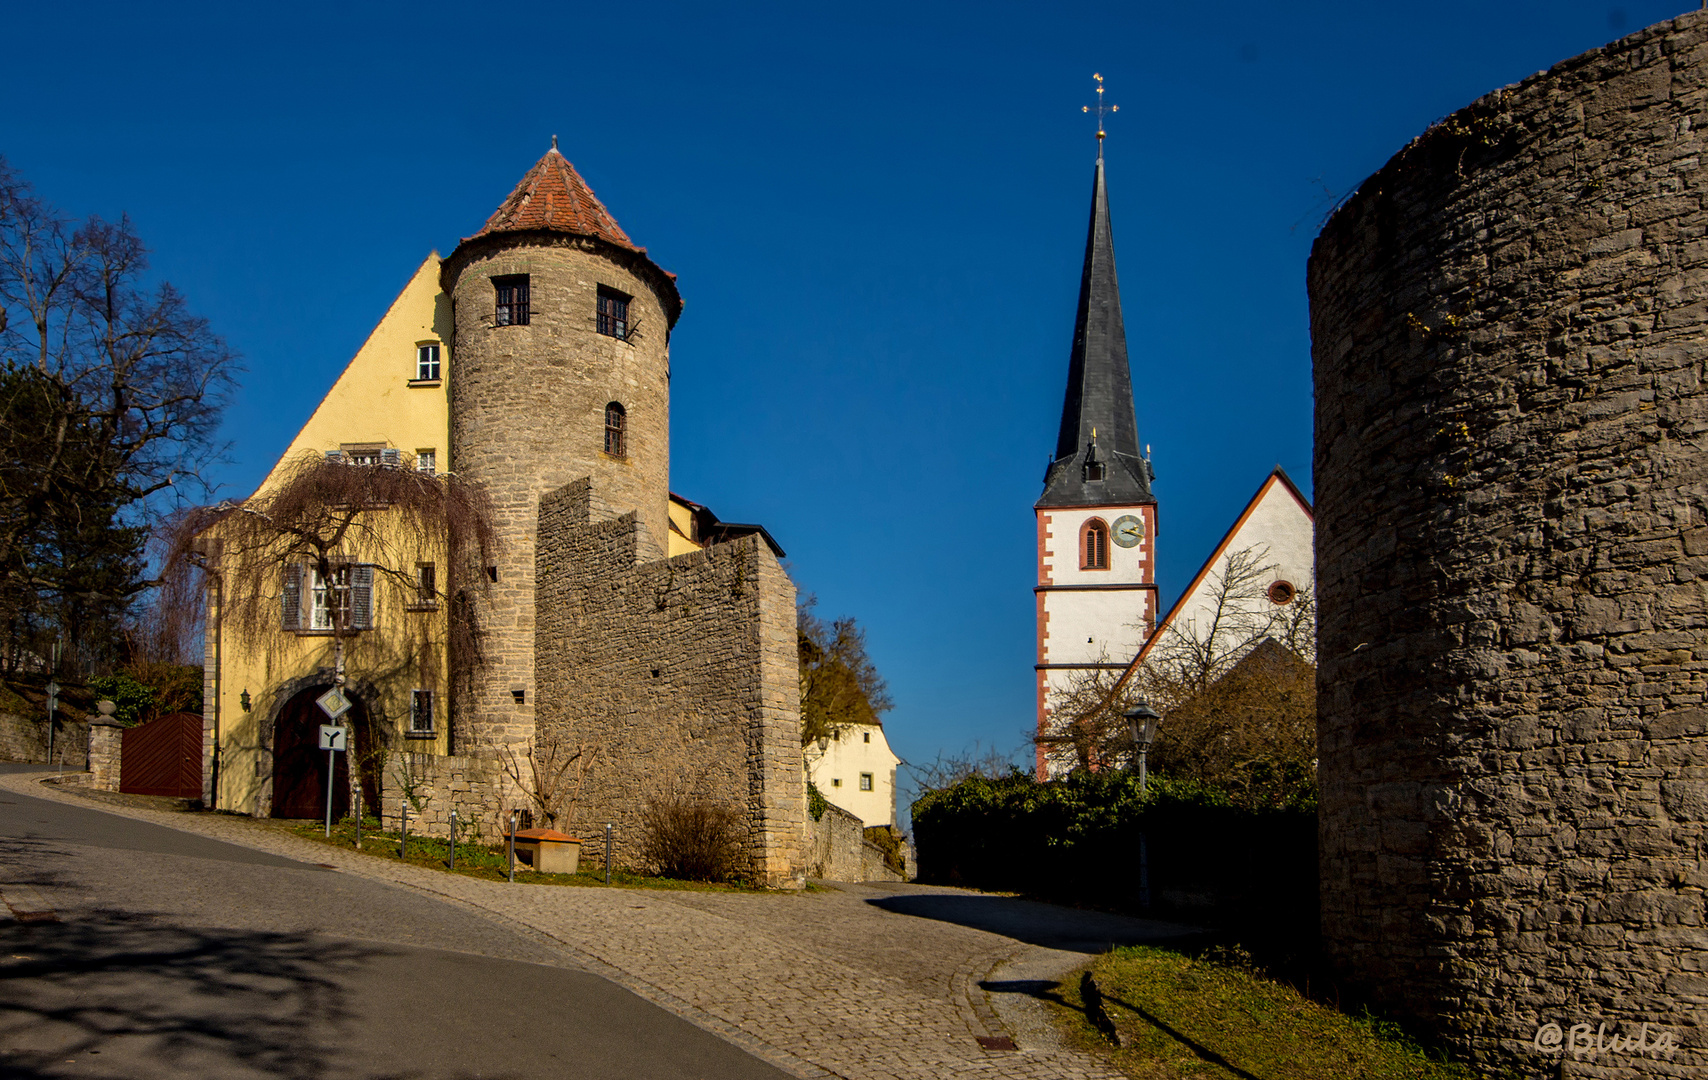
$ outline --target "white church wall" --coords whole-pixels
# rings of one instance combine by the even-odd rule
[[[1127,663],[1146,640],[1152,620],[1149,604],[1155,592],[1147,589],[1132,590],[1056,591],[1045,593],[1044,608],[1046,615],[1043,663]]]
[[[1049,509],[1042,512],[1043,534],[1040,555],[1041,583],[1061,585],[1139,582],[1147,579],[1147,563],[1152,559],[1155,522],[1154,507],[1119,508],[1076,508]],[[1118,518],[1130,514],[1145,521],[1144,534],[1139,544],[1131,548],[1124,548],[1110,540],[1110,567],[1105,570],[1081,570],[1080,533],[1087,521],[1097,517],[1111,527]]]

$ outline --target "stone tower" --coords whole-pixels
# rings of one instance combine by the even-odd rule
[[[1708,213],[1700,167],[1708,149],[1708,14],[1690,14],[1650,28],[1485,97],[1418,136],[1338,210],[1317,239],[1308,269],[1315,376],[1322,931],[1345,985],[1419,1022],[1494,1076],[1700,1076],[1708,1066],[1708,390]],[[1613,1034],[1641,1044],[1608,1047]]]
[[[535,590],[537,535],[541,495],[589,477],[595,521],[635,512],[640,520],[636,560],[660,559],[666,551],[669,453],[669,337],[682,305],[673,279],[633,243],[554,144],[533,167],[480,230],[460,244],[442,266],[442,289],[452,298],[455,330],[450,388],[450,468],[485,486],[494,501],[501,549],[498,565],[489,568],[489,602],[482,619],[487,664],[471,700],[458,702],[457,737],[466,748],[491,747],[531,738],[536,715]]]
[[[1157,620],[1155,569],[1156,500],[1151,492],[1152,471],[1148,460],[1140,455],[1102,154],[1096,164],[1087,242],[1058,441],[1035,512],[1038,533],[1037,630],[1037,711],[1040,736],[1051,733],[1051,695],[1077,677],[1101,667],[1124,668],[1140,648]],[[1036,765],[1042,777],[1073,765],[1072,754],[1054,755],[1041,742]]]

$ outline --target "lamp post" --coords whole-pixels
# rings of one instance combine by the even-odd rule
[[[1155,737],[1157,724],[1162,717],[1146,702],[1140,701],[1123,713],[1131,728],[1137,753],[1136,765],[1142,795],[1146,789],[1148,779],[1147,770],[1147,760],[1148,750]],[[1148,847],[1146,835],[1142,830],[1138,838],[1138,903],[1141,908],[1148,908],[1150,904],[1150,891],[1148,875]]]
[[[1140,701],[1123,713],[1130,726],[1137,754],[1136,765],[1142,793],[1146,788],[1148,779],[1147,766],[1148,749],[1154,740],[1158,722],[1162,717],[1146,702]]]

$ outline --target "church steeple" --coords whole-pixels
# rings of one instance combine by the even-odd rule
[[[1154,504],[1150,486],[1153,475],[1148,461],[1139,454],[1133,396],[1116,271],[1102,153],[1096,163],[1091,216],[1066,390],[1055,456],[1045,475],[1045,489],[1036,507]]]

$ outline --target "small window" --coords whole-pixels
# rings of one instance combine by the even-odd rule
[[[492,278],[496,294],[495,325],[529,325],[531,315],[530,280],[528,275],[509,275]]]
[[[597,295],[597,330],[599,334],[615,337],[627,341],[630,332],[629,311],[629,297],[612,289],[600,285]]]
[[[831,782],[833,788],[839,788],[842,784],[841,778],[833,778]]]
[[[626,455],[626,411],[619,402],[611,402],[605,408],[605,453],[615,457],[622,457]]]
[[[437,602],[436,579],[436,566],[431,563],[420,563],[418,567],[417,596],[417,603],[422,606],[433,606]]]
[[[499,571],[496,565],[487,566],[487,575],[491,583],[497,583],[499,578]]]
[[[1084,466],[1084,480],[1089,481],[1103,481],[1105,477],[1105,465],[1099,460],[1088,460]]]
[[[863,743],[871,743],[871,736],[869,732],[863,734]]]
[[[1283,606],[1289,604],[1295,599],[1297,592],[1296,588],[1289,582],[1285,580],[1277,580],[1267,589],[1267,595],[1271,602],[1279,606]]]
[[[1082,557],[1081,568],[1089,570],[1105,570],[1109,568],[1109,541],[1107,525],[1099,519],[1093,519],[1086,524],[1082,533]]]
[[[524,705],[526,702],[526,692],[522,689],[513,689],[511,692],[513,697],[514,703],[518,705]]]
[[[343,452],[343,458],[345,462],[352,465],[373,466],[381,466],[385,448],[377,446],[358,446],[356,447],[346,447]]]
[[[862,791],[873,791],[873,774],[869,773],[861,773],[859,781],[859,789]]]
[[[437,342],[418,345],[415,381],[439,381],[441,376],[440,351],[441,347]]]
[[[436,475],[436,449],[419,449],[416,453],[416,470],[429,476]]]
[[[431,736],[434,732],[434,723],[433,694],[431,690],[417,689],[412,691],[410,725],[409,734],[416,736]]]

